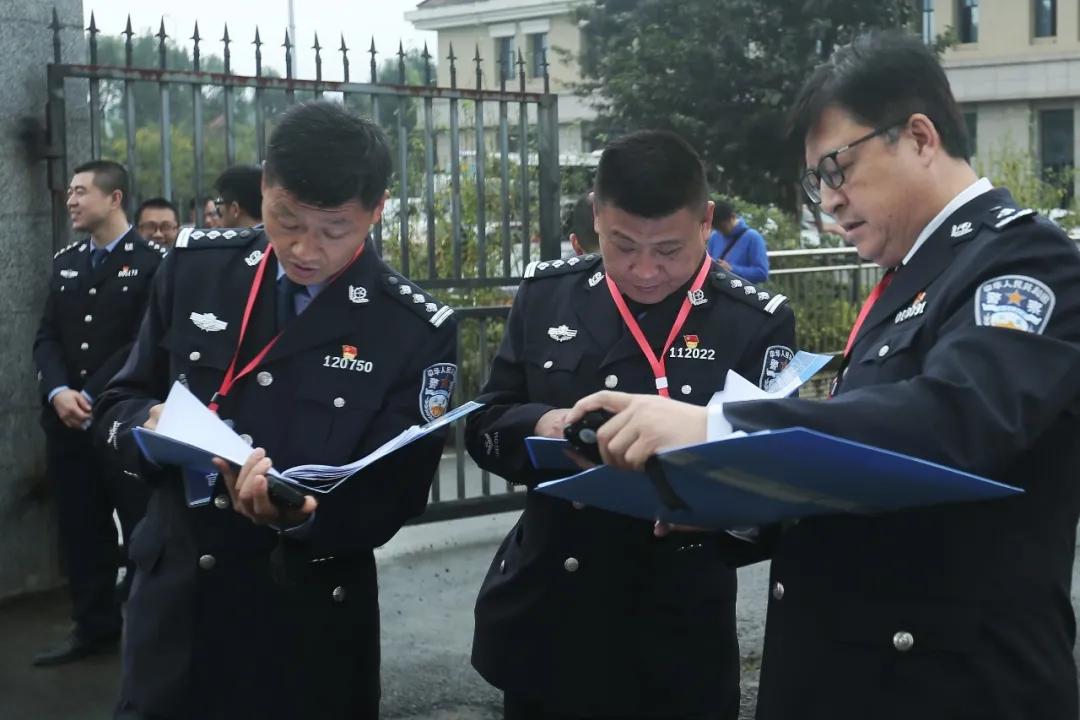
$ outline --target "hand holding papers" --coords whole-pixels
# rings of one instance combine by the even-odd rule
[[[190,474],[215,475],[218,470],[211,461],[218,456],[235,467],[242,467],[253,449],[231,428],[204,405],[182,385],[175,383],[171,389],[155,430],[137,428],[134,432],[141,451],[148,460],[160,465],[175,465],[185,468]],[[312,464],[293,467],[281,472],[270,468],[268,475],[317,493],[329,493],[350,476],[399,449],[453,422],[481,406],[472,400],[424,426],[412,426],[388,441],[368,455],[344,466],[333,466]],[[188,504],[198,504],[210,498],[211,480],[205,490],[204,497],[193,497],[201,494],[189,492]]]

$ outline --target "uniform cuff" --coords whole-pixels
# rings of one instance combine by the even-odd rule
[[[722,402],[716,402],[710,404],[707,408],[707,441],[711,442],[725,437],[733,432],[733,426],[724,415]]]

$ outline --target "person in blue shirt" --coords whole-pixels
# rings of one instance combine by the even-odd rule
[[[709,237],[707,248],[708,254],[726,269],[753,283],[759,283],[768,280],[769,264],[764,238],[759,232],[748,227],[745,221],[737,215],[733,206],[725,201],[717,201],[712,222],[713,230]]]

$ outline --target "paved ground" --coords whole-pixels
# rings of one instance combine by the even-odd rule
[[[499,539],[514,520],[513,513],[404,529],[386,548],[378,550],[383,631],[383,716],[389,720],[499,720],[501,697],[474,672],[468,662],[474,597]],[[73,666],[43,670],[32,669],[27,661],[39,649],[61,639],[67,630],[67,603],[59,592],[0,606],[0,718],[7,720],[106,720],[116,696],[118,660],[117,656],[95,658]],[[750,718],[756,693],[756,672],[764,627],[763,607],[767,582],[767,564],[760,564],[740,571],[738,622],[744,660],[744,718]],[[1074,588],[1080,587],[1080,576],[1075,576]]]

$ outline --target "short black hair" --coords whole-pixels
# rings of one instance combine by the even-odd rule
[[[135,224],[137,225],[141,222],[143,211],[148,208],[168,209],[172,211],[174,218],[178,225],[180,220],[178,211],[175,205],[164,197],[156,197],[145,200],[141,203],[138,208],[135,215]]]
[[[571,208],[567,231],[576,235],[583,249],[587,252],[596,252],[599,247],[599,238],[595,230],[594,221],[593,202],[587,194],[578,199]]]
[[[906,31],[887,30],[869,32],[858,36],[849,44],[837,49],[828,61],[816,68],[802,87],[789,116],[789,135],[794,140],[803,141],[829,106],[841,109],[866,126],[881,129],[892,123],[902,122],[915,113],[925,114],[935,125],[947,155],[965,161],[969,156],[969,139],[963,118],[937,56],[920,38]]]
[[[268,184],[280,185],[302,202],[321,207],[337,206],[357,198],[365,208],[373,209],[385,194],[391,173],[391,159],[388,141],[382,130],[370,120],[354,115],[338,103],[322,100],[294,105],[283,114],[268,143],[264,171]]]
[[[261,220],[262,193],[261,189],[262,169],[256,166],[242,165],[237,165],[228,168],[219,175],[214,184],[222,200],[227,204],[236,202],[245,213],[256,219]]]
[[[128,173],[124,166],[116,162],[108,160],[94,160],[82,164],[76,167],[73,174],[89,172],[93,173],[93,184],[108,195],[116,191],[120,191],[124,200],[127,201],[129,186],[129,178]]]
[[[734,205],[728,200],[719,199],[715,201],[712,222],[714,228],[719,229],[719,224],[726,220],[736,216],[736,211]]]
[[[688,142],[673,132],[662,130],[643,130],[626,135],[611,142],[602,152],[597,169],[595,184],[595,196],[598,203],[611,204],[626,212],[645,218],[664,217],[684,208],[704,213],[708,198],[704,167],[700,157]]]

